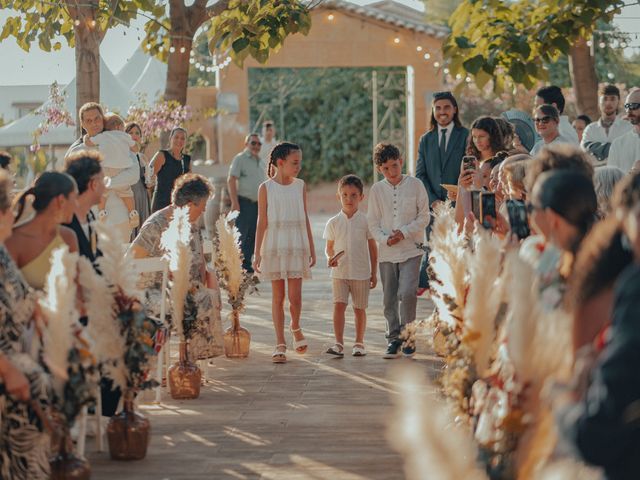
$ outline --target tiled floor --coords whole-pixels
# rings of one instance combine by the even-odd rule
[[[108,453],[95,453],[93,443],[87,445],[94,479],[271,479],[348,480],[380,479],[388,480],[404,478],[401,458],[387,441],[386,424],[397,385],[389,375],[390,366],[409,360],[384,360],[380,357],[385,347],[381,286],[371,294],[366,341],[370,355],[363,358],[345,356],[342,360],[323,353],[332,341],[332,312],[331,289],[322,253],[324,246],[321,236],[327,216],[312,216],[312,223],[321,265],[314,269],[314,279],[304,284],[302,327],[310,343],[309,352],[302,357],[290,351],[288,364],[274,365],[270,360],[274,339],[270,316],[270,286],[263,285],[259,295],[251,298],[240,322],[252,333],[252,351],[246,360],[214,359],[208,370],[210,381],[202,390],[200,399],[174,402],[164,390],[162,405],[141,405],[141,411],[151,419],[152,437],[146,459],[138,462],[116,462],[109,459]],[[425,376],[437,368],[438,362],[422,346],[413,362],[424,366]],[[352,317],[347,317],[346,348],[350,353],[354,333]],[[425,318],[431,310],[431,302],[420,300],[418,318]]]

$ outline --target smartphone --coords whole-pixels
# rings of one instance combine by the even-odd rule
[[[516,234],[519,239],[523,239],[529,236],[530,233],[527,210],[524,202],[519,200],[507,200],[506,203],[511,231]]]
[[[481,203],[480,196],[482,192],[479,190],[470,190],[471,198],[471,210],[474,216],[479,221],[481,217]]]
[[[462,160],[463,170],[464,171],[475,171],[477,168],[477,158],[474,156],[463,156]]]
[[[491,228],[491,224],[487,222],[486,217],[491,217],[495,222],[496,216],[496,208],[495,193],[491,192],[480,192],[480,216],[479,218],[480,222],[485,228],[489,229]]]
[[[474,190],[470,192],[471,194],[471,210],[475,218],[481,223],[484,228],[491,229],[491,224],[486,219],[485,217],[490,216],[495,220],[496,216],[496,211],[495,194],[491,192],[486,192],[478,190]]]
[[[333,263],[334,261],[338,261],[345,253],[345,251],[343,250],[334,255],[334,256],[330,258],[329,263]]]

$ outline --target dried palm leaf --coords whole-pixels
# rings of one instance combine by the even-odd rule
[[[170,294],[172,305],[172,320],[181,342],[186,342],[183,320],[186,297],[189,289],[190,270],[192,261],[192,253],[190,245],[191,235],[191,225],[189,219],[189,207],[176,207],[173,212],[173,216],[166,231],[161,235],[161,244],[169,260],[169,267],[172,274],[172,280],[170,286]]]
[[[417,367],[397,368],[392,376],[399,380],[400,391],[396,398],[396,406],[388,434],[390,442],[401,452],[405,459],[405,471],[409,480],[483,480],[487,478],[475,462],[477,451],[470,440],[471,434],[461,426],[457,426],[444,405],[435,398],[435,392],[424,377],[424,372]]]
[[[468,253],[466,262],[469,274],[468,278],[469,290],[466,303],[464,307],[464,325],[466,331],[462,341],[468,343],[473,351],[477,371],[481,376],[488,367],[492,351],[492,346],[495,339],[495,322],[502,298],[497,294],[501,265],[501,245],[498,239],[482,228],[477,228],[474,234],[474,251]]]
[[[74,343],[74,328],[79,317],[76,307],[77,288],[75,279],[77,270],[78,254],[69,252],[69,248],[65,245],[53,251],[51,255],[51,268],[46,280],[45,291],[45,297],[40,300],[40,304],[48,321],[44,336],[44,358],[54,377],[52,384],[59,396],[64,396],[64,386],[67,379],[67,370],[69,366],[69,353]]]

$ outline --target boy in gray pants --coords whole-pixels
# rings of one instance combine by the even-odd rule
[[[417,293],[420,263],[423,251],[416,246],[423,243],[425,229],[430,219],[428,195],[422,182],[416,178],[402,174],[403,160],[397,147],[391,144],[377,144],[374,150],[374,161],[378,170],[385,178],[371,186],[367,218],[370,232],[378,244],[379,254],[379,271],[383,289],[384,313],[387,324],[386,338],[389,344],[384,358],[390,359],[399,357],[403,341],[399,338],[403,328],[416,319]],[[409,357],[414,355],[416,349],[412,346],[406,345],[402,350],[402,354]]]

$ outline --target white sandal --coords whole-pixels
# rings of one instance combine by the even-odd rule
[[[297,353],[302,355],[302,354],[306,353],[308,347],[308,343],[305,337],[301,340],[296,340],[294,335],[293,334],[300,332],[301,332],[301,328],[295,329],[295,330],[290,327],[290,330],[292,334],[293,340],[293,346],[296,352]]]
[[[344,349],[343,344],[336,342],[333,346],[329,347],[326,351],[326,353],[340,357],[344,357]]]
[[[367,352],[364,344],[362,343],[355,343],[353,347],[352,354],[352,356],[357,357],[366,356]]]
[[[272,362],[275,363],[285,363],[287,362],[286,353],[286,348],[287,348],[286,344],[277,344],[274,351],[272,355]]]

